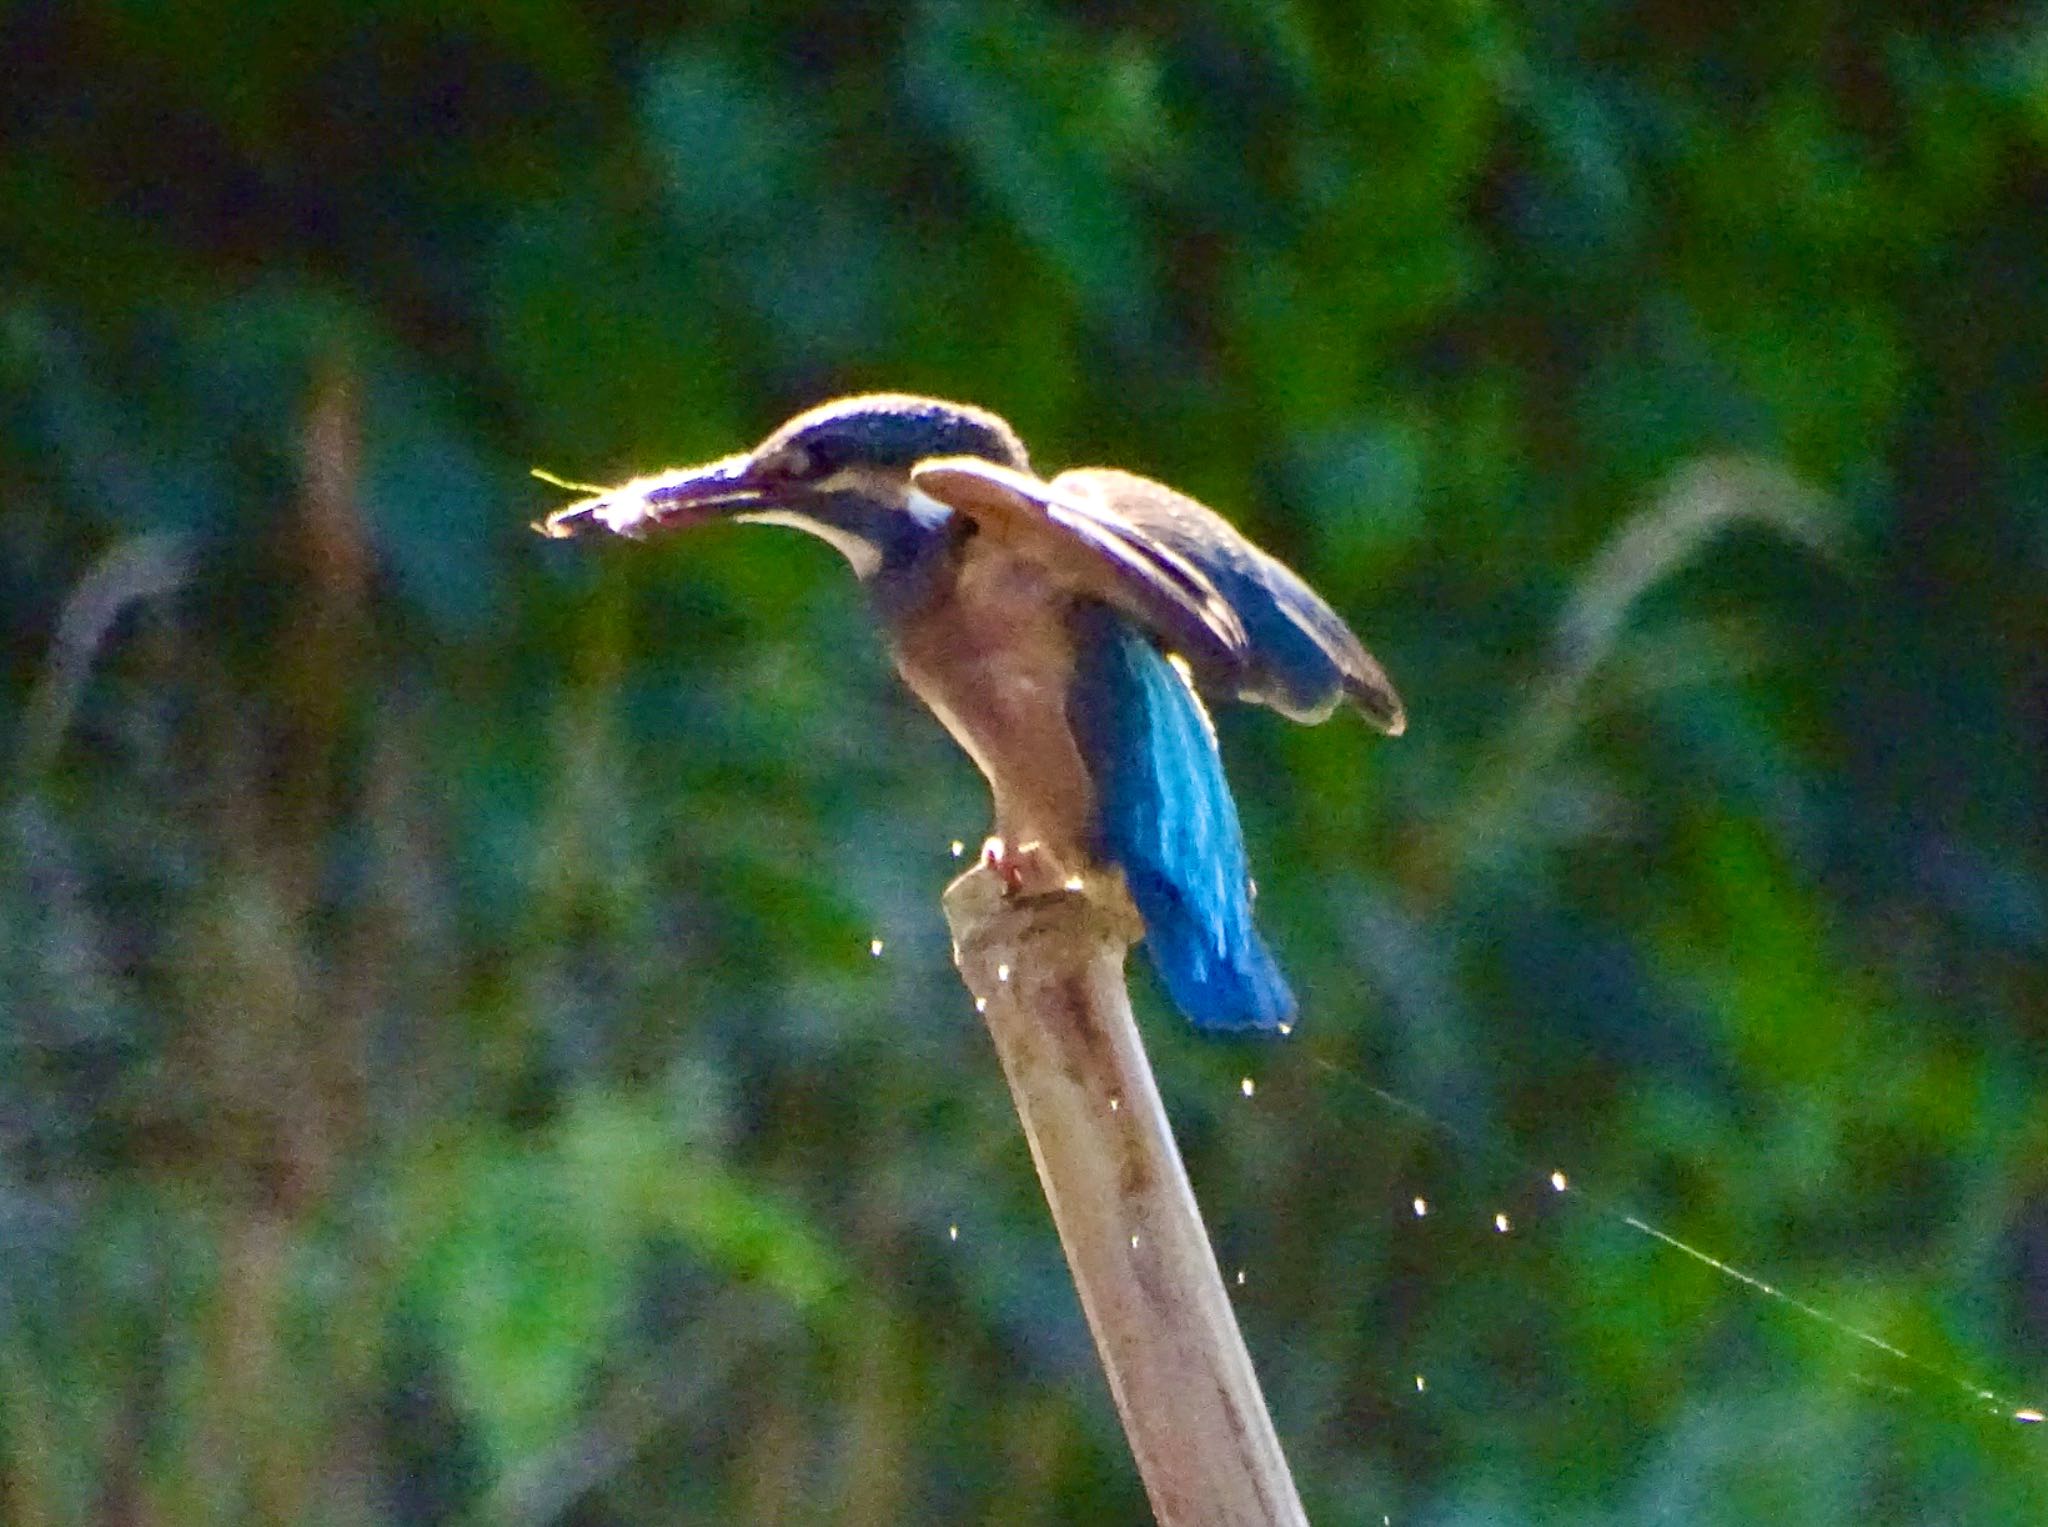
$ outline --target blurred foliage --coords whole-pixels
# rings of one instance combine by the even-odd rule
[[[647,548],[548,547],[524,531],[554,501],[529,464],[602,480],[729,450],[830,393],[880,385],[972,399],[1013,417],[1044,463],[1131,465],[1222,505],[1351,614],[1411,701],[1409,737],[1223,717],[1274,936],[1306,1002],[1302,1033],[1271,1049],[1202,1043],[1147,996],[1158,1063],[1304,1492],[1318,1523],[2018,1523],[2048,1515],[2048,1436],[2000,1416],[2048,1392],[2048,22],[2039,7],[1368,4],[756,6],[29,4],[0,9],[0,526],[0,1521],[16,1522],[1132,1521],[1144,1510],[996,1070],[947,960],[936,895],[985,813],[978,780],[891,680],[845,573],[821,547],[760,530]],[[1906,1363],[1629,1228],[1632,1213],[1915,1355]]]

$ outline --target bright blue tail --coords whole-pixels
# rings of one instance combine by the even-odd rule
[[[1070,712],[1099,790],[1103,853],[1122,868],[1146,929],[1145,948],[1171,998],[1195,1027],[1211,1030],[1272,1030],[1292,1025],[1296,1009],[1290,989],[1252,923],[1251,883],[1240,823],[1208,717],[1190,686],[1147,639],[1108,609],[1096,607],[1079,617],[1078,664]]]

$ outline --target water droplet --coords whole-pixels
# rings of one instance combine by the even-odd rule
[[[1279,1025],[1279,1032],[1283,1037],[1291,1035],[1295,1026],[1292,1022],[1284,1022]]]
[[[1007,963],[999,963],[996,972],[998,983],[1006,983],[1010,980],[1011,968]]]
[[[1140,1236],[1136,1234],[1132,1234],[1129,1239],[1129,1244],[1132,1249],[1137,1249],[1140,1244]]]
[[[1496,1231],[1503,1234],[1508,1233],[1511,1227],[1509,1216],[1503,1212],[1497,1212],[1493,1217],[1493,1224]]]
[[[1067,878],[1064,884],[1064,890],[1073,893],[1078,893],[1084,890],[1084,881],[1082,876],[1077,874]]]
[[[1112,1095],[1109,1100],[1109,1108],[1112,1113],[1120,1111],[1121,1101],[1120,1097]]]
[[[1235,1272],[1235,1283],[1241,1287],[1245,1285],[1246,1281],[1246,1273],[1244,1269],[1240,1268]]]
[[[1429,1211],[1427,1200],[1417,1195],[1412,1201],[1413,1213],[1418,1218],[1425,1217]]]
[[[988,1006],[988,1002],[986,998],[977,997],[974,1004],[977,1014],[985,1014]]]
[[[2041,1410],[2032,1408],[2024,1408],[2014,1412],[2012,1419],[2023,1424],[2040,1424],[2047,1418]]]
[[[957,1242],[959,1238],[959,1226],[955,1223],[948,1226],[948,1235],[950,1241]]]
[[[950,856],[956,859],[962,857],[965,851],[965,842],[955,839],[950,844]]]
[[[1426,1392],[1427,1388],[1427,1382],[1425,1376],[1417,1373],[1414,1377],[1414,1382],[1415,1388],[1418,1393]]]
[[[1561,1170],[1553,1170],[1549,1178],[1550,1184],[1554,1191],[1561,1193],[1566,1191],[1569,1184],[1565,1173]]]
[[[1240,1090],[1243,1096],[1247,1098],[1254,1096],[1256,1088],[1254,1078],[1245,1075],[1240,1082]]]
[[[872,957],[880,957],[884,950],[885,946],[884,940],[880,938],[872,938],[869,944],[869,952]]]

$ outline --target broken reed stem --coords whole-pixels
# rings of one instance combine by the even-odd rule
[[[1130,1009],[1123,971],[1125,954],[1143,931],[1119,878],[1089,877],[1081,891],[1008,898],[997,874],[979,865],[955,881],[944,897],[959,966],[996,1046],[1121,1419],[1160,1527],[1259,1527],[1307,1522],[1230,1304]]]

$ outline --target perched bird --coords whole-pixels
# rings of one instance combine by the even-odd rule
[[[826,541],[847,557],[882,620],[899,673],[980,767],[992,787],[996,823],[984,855],[1015,891],[1050,890],[1099,865],[1119,868],[1145,925],[1145,947],[1169,995],[1192,1023],[1208,1030],[1290,1029],[1296,1002],[1252,921],[1253,889],[1238,817],[1209,718],[1195,690],[1265,704],[1300,722],[1320,722],[1346,699],[1389,736],[1404,729],[1403,707],[1385,674],[1341,619],[1296,576],[1204,506],[1155,482],[1121,471],[1086,468],[1041,481],[1009,424],[978,408],[909,395],[845,397],[796,416],[748,452],[627,482],[565,506],[535,528],[559,538],[597,527],[634,538],[722,518],[794,526]]]

